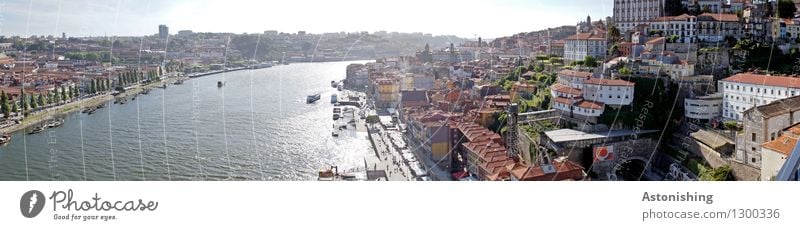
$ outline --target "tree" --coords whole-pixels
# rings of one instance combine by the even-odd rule
[[[53,102],[55,103],[59,103],[61,102],[60,91],[59,93],[59,88],[56,87],[54,90],[53,95],[54,95],[53,98]]]
[[[797,9],[793,1],[791,0],[779,0],[778,3],[778,9],[776,17],[781,18],[790,19],[794,18],[795,12],[796,14]]]
[[[20,103],[22,107],[22,111],[24,112],[28,110],[28,100],[27,102],[26,97],[23,89],[21,89],[20,92]]]
[[[38,105],[36,98],[33,94],[30,94],[28,98],[29,98],[29,103],[32,110],[37,108],[38,107],[37,103]]]
[[[79,98],[80,96],[80,89],[79,91],[78,86],[74,86],[74,91],[73,89],[74,96],[75,98]]]
[[[105,91],[110,91],[111,87],[110,79],[106,78],[108,79],[105,79]]]
[[[2,95],[0,95],[0,109],[4,115],[4,119],[8,119],[10,115],[10,110],[8,102],[9,99],[7,94],[6,94],[4,90],[0,93],[2,93]]]
[[[586,56],[584,60],[584,65],[588,67],[597,67],[598,65],[596,58],[590,55],[588,56]]]
[[[67,90],[67,97],[70,98],[74,98],[73,87],[69,86],[67,88],[68,92]]]
[[[608,37],[611,41],[613,43],[620,40],[621,34],[619,30],[615,25],[611,25],[607,33],[608,33]]]
[[[95,94],[97,90],[97,82],[96,80],[92,80],[91,86],[90,88],[90,92],[91,94]]]
[[[62,84],[61,89],[61,93],[60,97],[61,95],[61,100],[65,102],[66,102],[67,98],[68,100],[65,87]]]
[[[46,98],[45,100],[45,95],[43,94],[39,94],[38,99],[38,105],[41,106],[45,106],[46,104],[45,102]]]
[[[11,111],[15,113],[16,115],[19,111],[19,108],[17,103],[15,101],[13,104],[12,102],[12,107]]]

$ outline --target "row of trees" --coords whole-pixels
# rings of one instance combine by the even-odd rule
[[[40,107],[55,104],[65,103],[80,96],[79,91],[77,86],[71,87],[63,86],[57,87],[51,92],[35,95],[31,93],[26,93],[21,89],[18,100],[11,101],[11,96],[4,91],[0,92],[0,110],[3,114],[5,118],[9,118],[12,112],[21,112],[25,114]]]
[[[146,79],[144,73],[137,70],[132,70],[118,74],[117,79],[117,86],[128,86],[133,84],[137,84],[145,80],[156,81],[163,73],[163,71],[160,67],[156,70],[151,70],[147,71]]]

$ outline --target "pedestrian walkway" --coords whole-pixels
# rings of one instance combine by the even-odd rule
[[[384,170],[389,181],[408,181],[414,179],[408,166],[404,163],[400,153],[391,143],[389,139],[386,135],[386,131],[376,125],[370,132],[370,137],[374,144],[374,148],[375,154],[366,157],[365,162],[367,169],[375,171]]]

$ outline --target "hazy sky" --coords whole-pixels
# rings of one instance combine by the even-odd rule
[[[34,35],[60,35],[63,31],[69,36],[135,35],[156,34],[159,23],[168,25],[172,34],[180,30],[192,30],[196,32],[211,32],[258,33],[268,30],[291,32],[303,30],[313,33],[351,31],[376,31],[421,32],[437,34],[450,34],[473,39],[475,35],[490,38],[562,25],[573,25],[590,14],[594,20],[612,15],[612,0],[382,0],[289,0],[283,1],[265,0],[90,0],[2,0],[0,4],[0,34],[25,36]]]

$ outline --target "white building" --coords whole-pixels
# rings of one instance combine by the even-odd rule
[[[800,95],[800,79],[782,76],[772,76],[749,73],[741,73],[719,81],[718,89],[722,89],[724,102],[723,111],[723,117],[731,120],[741,121],[743,112],[755,106],[765,105],[777,100]]]
[[[710,120],[721,116],[723,101],[723,97],[722,93],[709,94],[709,95],[693,97],[689,97],[685,98],[684,103],[685,116],[691,119],[706,120]]]
[[[686,14],[678,16],[674,16],[660,17],[654,20],[650,24],[651,31],[662,31],[664,37],[675,36],[679,37],[676,42],[683,43],[694,43],[697,38],[697,17]]]
[[[740,22],[739,17],[735,14],[704,13],[697,16],[697,26],[698,32],[697,32],[699,41],[704,42],[717,42],[724,41],[725,37],[729,36],[737,39],[742,38],[744,34],[743,23]]]
[[[593,78],[591,73],[567,70],[564,70],[558,73],[558,82],[550,87],[552,99],[552,108],[562,111],[562,114],[579,115],[584,117],[595,118],[599,117],[604,111],[605,105],[628,105],[633,102],[634,84],[623,80],[611,80],[607,79]]]
[[[665,0],[614,0],[613,16],[613,20],[620,32],[624,33],[632,29],[639,24],[647,23],[654,19],[664,16],[664,12]]]
[[[571,62],[583,60],[588,56],[592,56],[601,62],[605,58],[607,49],[607,42],[604,34],[602,33],[590,32],[592,33],[580,33],[571,36],[565,39],[564,54],[564,60]]]

